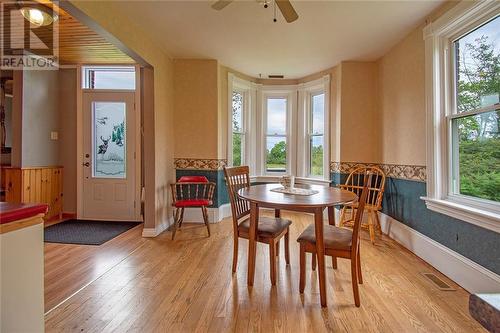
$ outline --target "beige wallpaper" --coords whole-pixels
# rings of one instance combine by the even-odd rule
[[[185,158],[217,158],[218,154],[218,109],[219,105],[218,78],[218,64],[216,60],[175,59],[174,64],[174,93],[175,149],[174,157]]]
[[[377,65],[373,62],[342,62],[340,66],[341,76],[340,83],[341,87],[340,96],[340,103],[338,106],[340,113],[340,161],[373,162],[376,158],[379,150],[376,137],[379,134],[377,130],[376,108],[377,92]]]
[[[426,129],[425,90],[425,48],[422,30],[426,23],[436,19],[458,3],[452,0],[444,4],[428,16],[426,20],[396,45],[378,61],[378,87],[379,91],[377,104],[378,133],[376,136],[380,149],[378,157],[373,161],[382,163],[393,164],[426,165]]]
[[[380,133],[377,137],[381,149],[379,158],[376,162],[395,164],[425,165],[426,160],[425,151],[426,141],[425,114],[425,73],[424,44],[421,28],[414,31],[383,57],[378,61],[379,75],[378,81],[380,92],[378,106],[378,113]]]

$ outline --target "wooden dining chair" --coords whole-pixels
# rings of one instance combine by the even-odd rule
[[[371,172],[372,178],[369,187],[369,191],[365,205],[365,209],[368,214],[368,224],[362,224],[362,228],[369,229],[370,239],[373,245],[375,242],[375,230],[380,234],[382,233],[378,212],[381,211],[383,195],[385,187],[385,173],[379,168],[374,166],[368,167],[361,166],[354,169],[349,175],[345,183],[339,186],[341,188],[353,192],[359,197],[361,193],[363,186],[364,175],[368,172]],[[347,226],[352,227],[354,222],[355,214],[358,207],[358,203],[351,203],[353,204],[344,205],[340,213],[339,227]]]
[[[364,181],[361,194],[358,201],[358,208],[354,221],[354,225],[353,230],[332,225],[324,225],[324,238],[325,254],[332,257],[333,268],[337,269],[337,258],[345,258],[351,260],[351,269],[352,283],[355,305],[359,308],[360,302],[358,283],[362,285],[362,277],[360,257],[360,234],[361,222],[365,205],[369,192],[368,186],[371,180],[371,174],[367,172],[364,176]],[[314,259],[316,255],[316,241],[315,228],[314,224],[310,224],[301,234],[297,240],[300,244],[300,268],[299,287],[300,293],[304,293],[305,283],[305,258],[306,252],[313,254]],[[313,271],[315,268],[315,259],[313,262]]]
[[[224,172],[231,206],[234,237],[233,256],[232,273],[236,272],[238,257],[238,242],[239,238],[249,239],[250,217],[250,206],[249,202],[239,197],[237,193],[241,188],[250,187],[249,166],[240,166],[238,167],[224,168]],[[269,245],[271,284],[276,285],[276,261],[275,257],[279,255],[279,247],[280,239],[284,236],[285,250],[285,261],[288,266],[290,257],[289,250],[289,227],[292,221],[281,218],[279,210],[275,210],[275,218],[259,216],[258,223],[256,240]]]
[[[208,181],[208,179],[204,176],[183,176],[175,183],[171,184],[172,198],[173,198],[172,205],[174,208],[173,216],[174,220],[172,235],[172,240],[174,240],[177,229],[181,227],[183,222],[185,208],[200,208],[201,210],[203,219],[208,232],[209,238],[211,233],[209,224],[207,207],[211,205],[216,184]]]

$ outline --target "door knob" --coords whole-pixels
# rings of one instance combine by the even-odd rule
[[[83,166],[88,167],[90,166],[90,163],[88,162],[86,162],[82,164]]]

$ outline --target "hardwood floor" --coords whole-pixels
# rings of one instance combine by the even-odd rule
[[[111,268],[127,257],[130,253],[146,242],[146,239],[141,237],[143,227],[142,224],[133,228],[100,246],[82,245],[47,243],[44,244],[45,256],[45,271],[44,275],[45,285],[45,312],[49,311],[57,305],[86,285],[99,277]]]
[[[351,286],[349,261],[338,259],[338,270],[332,270],[331,260],[327,260],[328,308],[321,309],[317,277],[310,267],[310,255],[307,256],[306,288],[303,296],[299,292],[299,247],[295,240],[300,231],[312,222],[312,216],[284,212],[282,216],[292,219],[290,248],[292,264],[286,268],[282,250],[278,261],[276,286],[272,288],[269,278],[269,252],[266,244],[258,244],[256,272],[253,289],[246,286],[247,241],[241,239],[237,272],[232,276],[232,226],[229,218],[212,226],[212,237],[207,238],[204,225],[183,226],[173,242],[169,231],[156,238],[146,240],[133,252],[60,306],[46,316],[46,332],[190,332],[258,331],[315,332],[331,331],[340,332],[483,332],[482,327],[469,316],[467,308],[468,293],[408,251],[386,237],[371,246],[367,233],[362,235],[361,254],[364,283],[360,286],[361,308],[355,308]],[[433,271],[458,290],[441,292],[419,273]],[[77,279],[80,274],[73,273],[71,268],[60,269]],[[55,276],[48,277],[46,283],[56,285]],[[47,256],[57,257],[52,249],[47,249]],[[92,265],[91,258],[80,265]],[[108,255],[100,255],[93,260],[101,260]],[[76,270],[85,270],[81,267],[74,266]],[[121,239],[120,244],[128,243]]]

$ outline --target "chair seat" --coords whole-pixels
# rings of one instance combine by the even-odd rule
[[[211,200],[199,199],[189,199],[185,200],[179,200],[175,202],[174,206],[178,208],[187,207],[195,207],[208,206],[212,205],[212,201]]]
[[[348,251],[351,249],[352,241],[352,230],[329,225],[324,225],[324,244],[326,249],[344,250]],[[299,242],[305,242],[310,243],[316,245],[315,224],[310,224],[300,235],[297,240]]]
[[[279,218],[259,217],[258,226],[258,235],[266,237],[274,238],[281,233],[290,226],[292,222],[290,220]],[[250,220],[248,217],[238,224],[238,231],[244,234],[248,234],[250,226]]]
[[[365,210],[378,210],[377,206],[375,205],[370,204],[366,203],[365,206]],[[355,203],[344,204],[345,207],[353,208],[357,208],[359,204],[358,202],[353,202]]]

